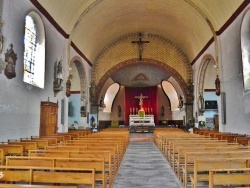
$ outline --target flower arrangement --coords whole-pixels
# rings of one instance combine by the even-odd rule
[[[199,127],[205,127],[205,121],[199,121]]]

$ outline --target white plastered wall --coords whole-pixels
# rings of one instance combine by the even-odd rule
[[[2,72],[0,76],[0,141],[7,141],[7,139],[18,139],[22,137],[39,136],[40,120],[40,105],[41,101],[48,101],[48,97],[51,102],[59,102],[58,115],[58,131],[60,132],[67,131],[67,128],[61,125],[61,99],[68,100],[65,94],[66,88],[66,83],[68,76],[67,53],[67,41],[42,14],[38,11],[36,9],[29,0],[21,0],[17,1],[7,0],[3,2],[3,14],[2,18],[4,22],[2,29],[2,33],[4,38],[3,51],[0,55],[0,58],[4,60],[4,53],[10,48],[10,44],[13,44],[13,49],[17,55],[16,68],[15,66],[16,73],[16,77],[12,79],[8,79]],[[46,44],[45,42],[45,55],[46,53],[45,62],[45,67],[46,71],[45,76],[45,87],[42,89],[32,86],[23,82],[23,70],[24,30],[25,16],[30,11],[36,11],[41,17],[44,23]],[[63,60],[63,91],[60,92],[54,97],[53,85],[54,77],[54,65],[58,60]],[[86,70],[88,79],[89,78],[90,66],[85,64]],[[65,124],[67,124],[67,106],[65,106]],[[73,53],[74,56],[79,54]]]
[[[219,130],[222,132],[228,132],[244,134],[250,134],[250,115],[249,111],[250,99],[250,94],[245,93],[243,89],[242,67],[240,35],[240,31],[242,19],[245,11],[243,11],[225,31],[218,37],[219,43],[219,66],[221,85],[221,92],[226,92],[226,124],[222,124],[221,115],[221,95],[218,99],[219,117]],[[207,54],[211,54],[215,58],[214,42],[201,56],[195,63],[192,67],[193,68],[195,85],[197,84],[198,72],[202,57]],[[198,110],[196,105],[194,107],[194,113]],[[197,95],[195,98],[194,105],[196,103]],[[197,87],[194,88],[197,89]]]

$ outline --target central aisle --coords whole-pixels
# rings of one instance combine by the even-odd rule
[[[181,184],[177,178],[169,164],[162,154],[160,153],[158,149],[153,142],[130,142],[115,180],[113,184],[113,188],[182,188]]]

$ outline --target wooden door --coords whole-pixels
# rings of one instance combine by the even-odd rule
[[[214,130],[219,130],[219,116],[220,115],[216,114],[214,116]]]
[[[58,105],[57,103],[53,103],[48,101],[44,102],[41,102],[40,113],[40,136],[51,135],[56,134],[57,132],[57,128],[58,110]]]

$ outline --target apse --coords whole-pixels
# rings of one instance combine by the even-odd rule
[[[143,98],[143,102],[142,107],[145,112],[146,115],[151,114],[149,115],[154,115],[154,122],[158,122],[158,105],[157,90],[157,86],[152,86],[150,87],[137,87],[139,88],[133,87],[125,87],[124,111],[125,115],[125,125],[128,125],[129,119],[129,115],[136,114],[138,114],[138,112],[140,109],[140,102],[139,97],[142,96]]]

